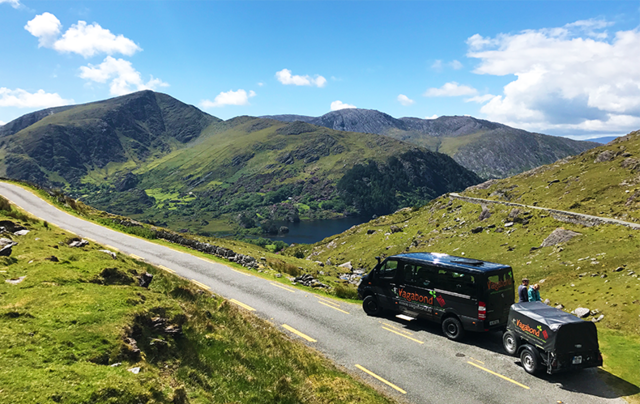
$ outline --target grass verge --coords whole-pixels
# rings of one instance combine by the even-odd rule
[[[387,403],[391,401],[352,377],[342,372],[320,355],[302,344],[287,338],[272,325],[229,304],[223,299],[197,288],[189,282],[118,253],[115,259],[101,251],[103,247],[92,243],[80,249],[67,246],[73,235],[38,221],[17,219],[2,211],[0,220],[7,219],[30,230],[25,237],[4,233],[18,243],[9,257],[0,257],[0,330],[0,355],[3,365],[0,369],[0,401],[16,403],[49,402],[128,403],[300,403]],[[154,276],[148,288],[139,286],[139,281],[146,272]]]

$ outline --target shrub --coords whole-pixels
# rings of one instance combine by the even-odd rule
[[[336,296],[341,298],[350,299],[357,299],[358,297],[356,288],[350,285],[348,285],[338,284],[337,286],[336,284],[334,291]]]
[[[282,260],[278,259],[268,259],[267,264],[272,268],[281,272],[283,272],[293,276],[298,276],[302,273],[301,269],[296,266],[297,265],[290,264]]]
[[[1,196],[0,197],[0,210],[3,211],[10,212],[11,210],[11,206],[8,200],[5,198]]]

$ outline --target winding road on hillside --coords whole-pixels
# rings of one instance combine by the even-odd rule
[[[522,368],[518,360],[503,353],[500,333],[469,335],[464,343],[449,342],[441,333],[437,324],[405,322],[394,317],[380,318],[368,317],[360,306],[326,298],[253,275],[248,271],[242,271],[144,240],[126,235],[81,219],[59,210],[25,189],[12,184],[0,182],[0,194],[33,215],[82,237],[175,273],[268,320],[285,333],[320,351],[353,374],[400,400],[415,403],[536,403],[625,403],[598,377],[601,370],[591,369],[571,374],[530,376]]]

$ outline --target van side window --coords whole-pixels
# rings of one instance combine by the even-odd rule
[[[464,294],[468,295],[472,295],[476,293],[475,278],[473,275],[455,272],[451,272],[452,277],[454,281],[455,287],[455,292]]]
[[[399,281],[409,284],[413,284],[416,276],[417,265],[405,262],[401,265],[400,272],[401,276],[399,277]]]
[[[433,287],[432,283],[433,283],[435,276],[435,270],[429,266],[421,265],[416,267],[416,274],[413,280],[412,285],[419,287]]]
[[[398,261],[394,260],[388,260],[382,267],[380,270],[380,278],[385,279],[392,279],[395,277],[398,270]]]

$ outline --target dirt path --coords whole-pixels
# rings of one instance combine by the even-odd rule
[[[462,196],[457,193],[449,193],[450,198],[462,200],[471,203],[487,205],[488,204],[499,204],[509,206],[540,210],[549,212],[556,220],[583,225],[589,227],[602,224],[609,224],[620,225],[632,228],[633,229],[640,230],[640,224],[615,219],[596,216],[561,210],[554,209],[508,202]]]

